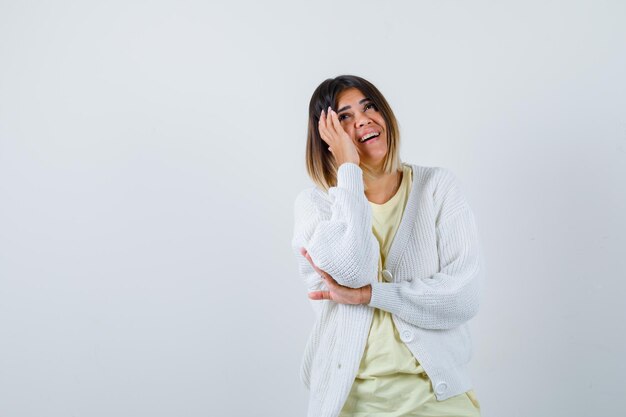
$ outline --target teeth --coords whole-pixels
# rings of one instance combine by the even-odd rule
[[[373,132],[363,136],[360,140],[361,144],[362,143],[371,138],[379,135],[379,133]]]

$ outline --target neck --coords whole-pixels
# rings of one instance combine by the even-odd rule
[[[402,171],[397,171],[389,174],[385,173],[381,169],[374,172],[371,179],[369,175],[364,177],[364,181],[366,189],[365,194],[369,201],[376,204],[383,204],[390,200],[396,193],[400,185],[402,177]]]

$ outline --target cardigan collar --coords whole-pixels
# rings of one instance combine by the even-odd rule
[[[412,183],[410,192],[399,227],[394,237],[386,259],[386,263],[383,267],[391,272],[395,280],[395,271],[409,241],[411,235],[415,226],[415,220],[417,216],[418,201],[418,185],[419,181],[416,178],[416,165],[410,165],[412,172]]]

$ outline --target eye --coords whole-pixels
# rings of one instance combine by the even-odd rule
[[[372,109],[376,111],[378,111],[378,109],[377,107],[374,103],[370,102],[366,104],[365,103],[364,110],[366,111]]]
[[[342,113],[338,115],[338,120],[341,121],[345,120],[350,116],[346,113]]]

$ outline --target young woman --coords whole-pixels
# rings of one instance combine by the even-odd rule
[[[314,92],[310,102],[306,160],[308,173],[316,186],[300,192],[295,203],[295,226],[292,244],[316,314],[316,321],[305,350],[300,376],[310,391],[309,417],[366,416],[480,416],[479,405],[474,395],[467,368],[471,353],[471,342],[467,322],[477,313],[479,302],[480,250],[474,217],[461,191],[456,177],[447,169],[401,163],[399,155],[399,132],[395,117],[385,98],[373,84],[359,77],[345,75],[324,81]]]

